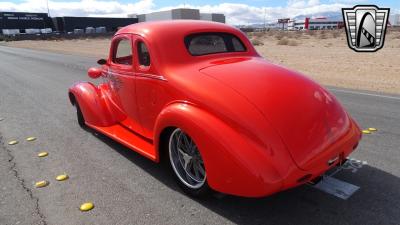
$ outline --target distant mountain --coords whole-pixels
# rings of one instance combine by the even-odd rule
[[[312,18],[325,17],[332,20],[342,20],[343,18],[342,13],[340,12],[326,12],[328,13],[324,13],[309,15],[300,15],[293,18],[293,19],[298,20],[302,20],[306,18],[307,17]]]

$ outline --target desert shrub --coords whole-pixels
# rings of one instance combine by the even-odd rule
[[[307,30],[306,34],[310,36],[315,36],[316,32],[317,31],[311,30]]]
[[[298,46],[298,42],[297,42],[294,40],[290,40],[288,44],[290,46]]]
[[[276,39],[279,40],[283,39],[285,36],[286,35],[282,32],[278,32],[275,36]]]
[[[337,30],[336,30],[332,32],[332,36],[333,38],[337,38],[341,35],[341,31]]]
[[[277,45],[282,45],[293,46],[297,46],[300,44],[294,40],[290,40],[286,38],[282,38],[281,40],[278,40]]]
[[[7,42],[12,41],[15,39],[13,37],[0,35],[0,41],[4,41]]]
[[[250,41],[252,42],[251,43],[255,46],[259,46],[264,45],[263,41],[262,41],[259,39],[254,39]]]
[[[326,31],[321,31],[318,37],[320,39],[327,39]]]
[[[253,36],[257,37],[258,38],[259,38],[264,36],[264,32],[253,32]]]
[[[283,39],[279,39],[277,43],[279,45],[288,45],[289,44],[289,40],[285,38],[281,38]]]

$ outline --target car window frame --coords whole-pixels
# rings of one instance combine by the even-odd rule
[[[139,35],[133,35],[133,44],[135,47],[136,51],[135,55],[137,59],[135,62],[136,72],[139,73],[150,73],[154,72],[155,63],[155,59],[156,58],[152,57],[152,51],[150,45],[147,41],[146,39]],[[143,42],[146,46],[150,56],[150,65],[148,66],[141,65],[139,61],[139,52],[137,51],[137,47],[139,42]]]
[[[112,50],[110,53],[110,61],[111,65],[128,68],[133,68],[135,64],[135,60],[136,62],[134,55],[135,52],[133,46],[132,39],[131,35],[122,34],[113,38],[112,43]],[[132,58],[131,60],[131,64],[121,64],[114,61],[116,57],[117,52],[119,43],[123,39],[128,41],[130,43],[131,47],[131,54]]]
[[[151,56],[149,47],[145,41],[141,39],[137,39],[135,43],[137,55],[137,61],[139,68],[143,68],[141,69],[145,70],[151,67],[152,63],[152,61],[153,61]],[[141,43],[143,43],[145,46],[149,55],[149,59],[150,59],[149,65],[145,65],[141,64],[140,60],[140,56],[139,45]]]

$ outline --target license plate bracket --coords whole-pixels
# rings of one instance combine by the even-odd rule
[[[313,187],[324,192],[332,195],[341,199],[346,200],[352,196],[360,187],[349,183],[330,176],[323,176],[321,180],[317,183],[313,185]]]

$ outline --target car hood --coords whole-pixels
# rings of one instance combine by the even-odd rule
[[[268,121],[275,128],[290,152],[293,159],[300,168],[304,168],[307,163],[320,154],[346,133],[350,126],[350,118],[335,97],[322,87],[310,79],[300,74],[268,62],[260,58],[244,58],[240,59],[231,59],[214,62],[200,69],[203,74],[214,78],[233,89],[245,98],[259,110]]]

